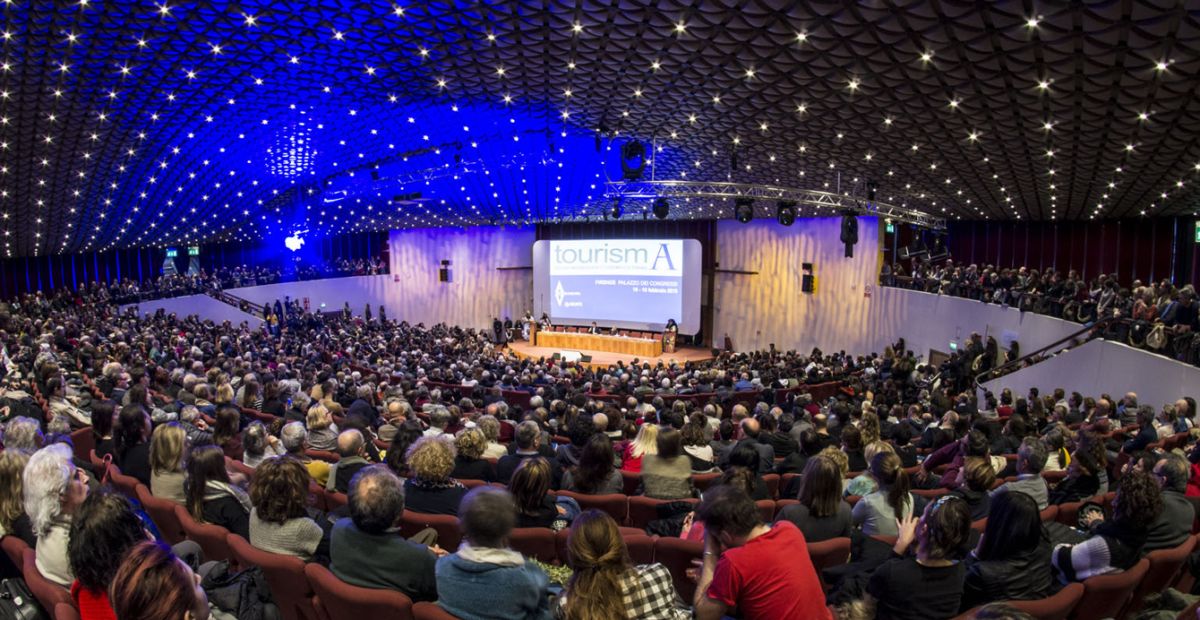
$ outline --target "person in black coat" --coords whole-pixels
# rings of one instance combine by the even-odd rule
[[[249,541],[249,525],[250,501],[246,492],[234,483],[226,470],[224,452],[215,445],[197,446],[192,450],[187,463],[187,479],[185,483],[186,509],[197,522],[218,525]]]
[[[122,409],[114,428],[114,461],[124,475],[131,476],[146,486],[150,487],[151,469],[149,456],[150,448],[149,438],[151,431],[151,422],[150,417],[143,407],[137,404],[132,404]]]
[[[1036,600],[1052,595],[1055,583],[1051,573],[1051,544],[1040,518],[1036,501],[1030,496],[1021,492],[1000,493],[994,500],[987,526],[976,548],[968,557],[961,609],[965,610],[994,601],[1011,600]]]
[[[455,441],[457,452],[454,469],[451,473],[452,478],[460,480],[481,480],[490,483],[496,480],[495,469],[489,461],[481,458],[487,444],[486,438],[479,429],[469,429],[459,434]]]

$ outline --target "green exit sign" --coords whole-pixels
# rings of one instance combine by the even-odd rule
[[[1195,242],[1200,244],[1200,220],[1195,223],[1195,229],[1194,233],[1195,237]]]
[[[886,233],[891,234],[895,233],[895,228],[893,222],[886,222]],[[1200,238],[1200,222],[1197,222],[1197,234],[1199,240]]]

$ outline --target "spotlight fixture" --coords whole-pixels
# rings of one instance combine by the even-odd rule
[[[794,222],[796,218],[796,207],[797,203],[793,201],[785,201],[777,202],[777,219],[778,223],[784,226],[791,226]]]
[[[615,219],[620,219],[623,214],[623,208],[622,199],[619,197],[613,199],[612,205],[610,211],[605,215]]]
[[[666,219],[669,214],[670,205],[666,197],[657,197],[653,204],[653,213],[657,219]]]
[[[628,181],[636,181],[641,179],[646,165],[646,153],[645,146],[641,141],[631,140],[622,145],[621,149],[623,178]]]
[[[754,219],[754,210],[753,206],[754,200],[747,197],[735,198],[735,218],[742,223],[747,223]]]

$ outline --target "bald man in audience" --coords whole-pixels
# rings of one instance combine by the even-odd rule
[[[365,457],[365,441],[363,436],[356,428],[340,432],[337,439],[337,451],[339,455],[339,461],[332,465],[332,471],[326,485],[326,490],[347,493],[354,474],[370,464]]]
[[[772,472],[774,467],[774,450],[771,445],[761,442],[759,438],[761,430],[759,422],[753,418],[747,418],[741,421],[741,432],[742,438],[735,444],[722,451],[717,457],[719,466],[723,468],[728,466],[730,455],[738,445],[747,444],[754,448],[759,455],[759,460],[757,473],[760,475]]]

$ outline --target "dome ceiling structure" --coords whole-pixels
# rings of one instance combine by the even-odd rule
[[[1088,2],[975,1],[655,2],[524,1],[395,3],[356,1],[0,0],[0,257],[259,238],[302,230],[330,234],[401,227],[525,223],[595,215],[607,181],[621,179],[621,145],[640,140],[650,155],[645,178],[752,183],[864,195],[869,182],[878,187],[878,199],[948,218],[1050,220],[1193,214],[1200,180],[1200,8],[1183,1],[1143,0]],[[695,200],[672,206],[673,218],[732,217],[730,205]]]

